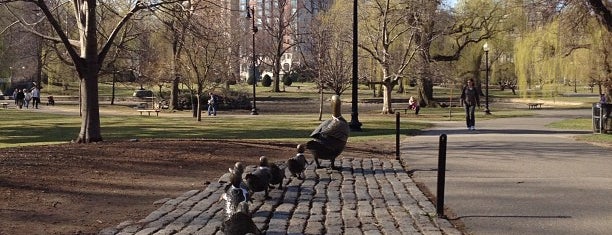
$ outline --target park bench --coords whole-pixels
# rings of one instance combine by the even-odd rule
[[[139,109],[136,111],[140,112],[141,117],[145,111],[146,112],[147,112],[150,117],[151,115],[151,113],[154,112],[156,113],[156,116],[160,116],[159,115],[160,110],[154,109]]]
[[[396,108],[395,107],[394,112],[399,112],[397,111],[403,110],[406,115],[407,113],[407,111],[412,109],[408,108]]]
[[[8,108],[8,103],[4,102],[2,103],[0,103],[0,106],[1,104],[3,108],[6,109]]]
[[[528,109],[540,109],[543,103],[528,103],[527,106],[528,104]]]

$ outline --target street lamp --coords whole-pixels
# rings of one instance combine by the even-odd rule
[[[251,115],[258,115],[256,104],[256,69],[255,64],[256,66],[255,47],[255,34],[257,33],[258,29],[255,25],[255,6],[251,6],[251,7],[247,9],[247,18],[251,19],[252,21],[252,75],[252,84],[253,102],[253,106],[251,111]]]
[[[485,90],[485,111],[484,109],[485,114],[491,114],[490,110],[489,109],[489,65],[488,54],[490,47],[489,49],[488,43],[485,42],[484,46],[483,44],[483,49],[485,52],[485,58],[486,72],[486,76],[485,81],[486,79]]]
[[[361,131],[361,124],[358,119],[358,50],[357,52],[358,46],[358,27],[357,14],[358,4],[357,6],[358,1],[354,0],[353,5],[353,45],[352,52],[353,56],[352,73],[352,103],[351,120],[349,126],[351,131]]]

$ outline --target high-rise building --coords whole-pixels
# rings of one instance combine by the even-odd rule
[[[299,49],[301,51],[300,42],[304,41],[307,36],[313,16],[329,7],[331,0],[231,0],[228,7],[233,12],[231,22],[232,27],[243,31],[243,42],[240,47],[238,55],[241,64],[240,69],[241,78],[246,79],[250,70],[252,47],[252,20],[254,20],[254,24],[258,31],[255,37],[255,53],[258,61],[266,61],[266,63],[271,63],[269,52],[274,45],[270,45],[271,42],[278,42],[280,36],[282,45],[286,50],[281,57],[281,73],[290,71],[300,64]],[[248,9],[255,9],[251,19],[246,18]],[[271,73],[269,70],[262,66],[262,74]],[[271,37],[275,34],[275,38]]]

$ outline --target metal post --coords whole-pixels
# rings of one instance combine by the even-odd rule
[[[489,108],[489,69],[488,50],[489,49],[485,50],[486,69],[486,82],[485,87],[486,85],[485,102],[485,110],[484,110],[486,114],[491,114]]]
[[[439,142],[439,153],[437,179],[437,191],[436,198],[437,196],[436,207],[436,212],[439,218],[444,217],[444,193],[445,181],[446,161],[446,157],[447,135],[445,134],[441,134]]]
[[[398,112],[396,112],[396,160],[400,160],[400,113]]]
[[[251,14],[246,16],[251,16],[252,22],[252,74],[253,78],[252,79],[252,84],[253,102],[253,106],[251,111],[251,115],[258,115],[257,109],[256,106],[256,84],[257,80],[256,73],[256,69],[255,64],[256,66],[255,45],[255,34],[256,34],[258,30],[256,26],[255,25],[255,7],[253,6],[249,9]]]
[[[354,0],[353,5],[353,45],[352,52],[353,56],[352,73],[352,105],[351,120],[349,126],[351,131],[362,131],[361,126],[363,124],[359,122],[358,115],[358,20],[357,16],[358,8],[358,1]]]

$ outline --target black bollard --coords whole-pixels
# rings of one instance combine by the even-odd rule
[[[400,113],[398,112],[396,112],[396,160],[400,160]]]
[[[446,162],[446,158],[447,134],[441,134],[439,142],[439,157],[438,161],[437,196],[436,211],[439,218],[444,217],[444,194],[445,180]]]

